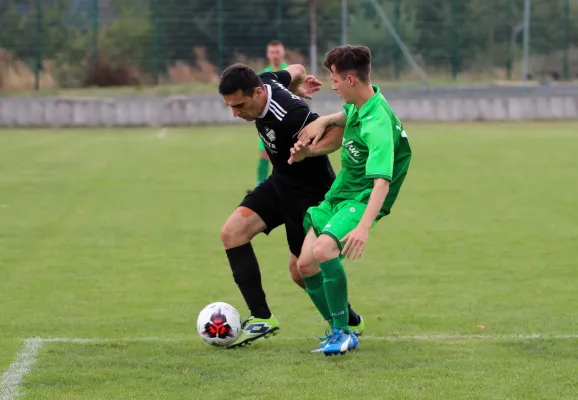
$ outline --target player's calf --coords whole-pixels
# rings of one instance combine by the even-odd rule
[[[305,284],[299,271],[298,266],[298,259],[292,254],[290,254],[289,265],[289,271],[292,279],[297,285],[303,289],[305,289]]]
[[[251,316],[255,318],[267,319],[271,318],[271,313],[266,300],[266,296],[261,281],[261,276],[258,262],[250,241],[254,236],[265,229],[265,224],[259,215],[246,207],[239,207],[229,218],[222,229],[221,233],[221,237],[234,279],[242,294],[251,313]]]

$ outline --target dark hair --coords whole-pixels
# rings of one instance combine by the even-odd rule
[[[283,43],[281,41],[277,40],[271,40],[268,44],[267,46],[283,46]]]
[[[354,72],[359,79],[364,82],[368,82],[371,69],[371,50],[366,46],[359,46],[343,45],[333,49],[326,54],[324,61],[324,66],[331,71],[331,67],[334,66],[335,72],[340,74],[343,78],[349,72]]]
[[[235,93],[239,90],[241,90],[242,94],[249,97],[253,96],[255,88],[263,87],[263,83],[257,73],[249,67],[241,63],[237,63],[226,68],[222,73],[219,85],[219,93],[222,95],[230,95]]]

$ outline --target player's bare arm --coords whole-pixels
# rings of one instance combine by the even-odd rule
[[[314,145],[307,146],[299,140],[295,144],[290,150],[291,155],[288,161],[290,165],[296,162],[302,161],[304,158],[326,155],[338,150],[341,146],[344,131],[343,127],[333,126],[327,129],[322,139]]]
[[[300,64],[293,64],[288,66],[285,70],[291,74],[291,82],[288,88],[291,92],[300,97],[311,99],[313,93],[319,91],[322,84],[318,79],[311,75],[307,75],[305,67]]]
[[[389,180],[382,178],[376,178],[374,181],[374,187],[371,193],[367,207],[357,227],[342,239],[341,242],[346,242],[346,243],[341,253],[350,259],[353,260],[362,256],[364,247],[368,239],[369,231],[379,212],[386,198],[389,191]]]
[[[342,112],[321,117],[309,124],[299,133],[298,138],[305,146],[310,145],[316,145],[326,132],[326,128],[332,126],[345,127],[347,120],[346,115]]]

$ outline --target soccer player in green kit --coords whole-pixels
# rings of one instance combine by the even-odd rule
[[[349,331],[347,306],[348,302],[347,279],[341,260],[346,257],[352,260],[361,257],[371,229],[381,218],[389,214],[409,168],[412,153],[403,125],[394,113],[378,88],[370,82],[371,53],[368,47],[343,45],[332,50],[325,56],[324,65],[329,70],[333,88],[345,101],[344,112],[322,117],[311,123],[300,133],[299,140],[291,151],[290,163],[297,162],[308,156],[314,156],[308,146],[321,138],[326,127],[334,124],[344,126],[341,154],[342,169],[323,201],[317,206],[308,209],[304,223],[307,234],[297,266],[305,282],[307,292],[320,313],[331,324],[332,332],[328,332],[316,352],[322,352],[326,355],[342,354],[357,347],[358,340],[354,333]]]
[[[283,43],[277,40],[270,41],[267,46],[267,58],[269,62],[269,65],[258,72],[259,75],[266,72],[276,72],[283,69],[287,69],[288,65],[284,60],[285,54]],[[259,153],[260,157],[258,162],[257,175],[257,186],[266,179],[269,174],[269,159],[263,141],[259,138]]]

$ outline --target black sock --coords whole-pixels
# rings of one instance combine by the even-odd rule
[[[348,324],[350,326],[356,326],[360,324],[360,317],[353,309],[349,303],[348,304],[349,319]]]
[[[225,250],[232,270],[234,279],[240,290],[253,317],[260,318],[271,318],[271,313],[267,304],[265,294],[262,286],[259,266],[254,252],[251,243],[246,244],[235,248]]]

